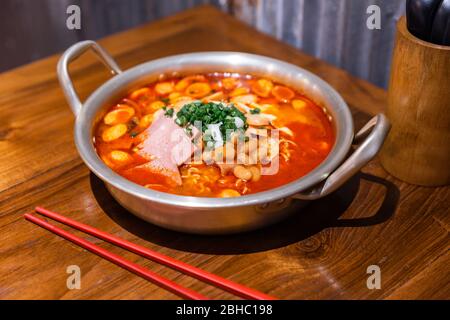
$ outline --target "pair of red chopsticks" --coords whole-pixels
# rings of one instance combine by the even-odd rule
[[[211,284],[236,295],[246,299],[267,300],[274,300],[275,298],[208,272],[139,245],[133,243],[79,222],[50,211],[41,207],[36,207],[35,211],[49,218],[128,250],[144,257],[193,277]],[[140,276],[181,297],[196,300],[207,300],[208,298],[194,291],[179,285],[141,266],[123,258],[84,239],[76,236],[37,217],[28,213],[23,216],[28,220],[86,249],[115,264]]]

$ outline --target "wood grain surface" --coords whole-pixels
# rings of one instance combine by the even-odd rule
[[[22,214],[40,205],[101,229],[282,299],[368,299],[449,298],[449,222],[450,188],[423,188],[403,183],[387,174],[375,159],[342,188],[327,198],[314,202],[293,217],[276,225],[250,233],[228,236],[192,236],[164,230],[139,220],[118,205],[107,192],[102,182],[91,174],[78,155],[73,142],[73,117],[60,89],[55,72],[58,56],[53,56],[0,75],[0,299],[177,299],[174,295],[24,220]],[[210,50],[232,50],[257,53],[281,59],[308,69],[323,78],[339,91],[351,107],[356,126],[360,127],[372,115],[384,110],[386,103],[386,92],[258,32],[211,7],[205,6],[100,40],[124,70],[145,61],[177,53]],[[98,244],[194,290],[215,299],[234,298],[227,293],[88,236],[82,235]],[[71,69],[79,93],[84,99],[107,78],[107,71],[89,54],[77,61]],[[82,271],[81,290],[68,290],[66,284],[68,265],[78,265]],[[381,269],[381,290],[369,290],[366,285],[369,265],[378,265]]]

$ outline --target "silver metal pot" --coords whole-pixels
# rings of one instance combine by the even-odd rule
[[[75,116],[75,141],[79,154],[91,171],[104,181],[109,191],[119,203],[140,218],[166,228],[190,233],[211,234],[223,234],[250,230],[273,223],[294,212],[300,214],[299,210],[307,201],[318,199],[334,191],[357,172],[375,156],[380,149],[390,128],[389,122],[382,113],[370,120],[354,137],[353,121],[348,106],[337,92],[323,80],[308,71],[291,64],[263,56],[237,52],[205,52],[176,55],[144,63],[123,72],[109,55],[94,41],[82,41],[67,49],[60,59],[57,68],[60,83],[70,106]],[[93,145],[93,129],[109,105],[134,88],[158,79],[161,74],[175,73],[185,74],[200,72],[234,72],[265,76],[279,82],[284,83],[304,93],[325,108],[332,117],[336,135],[335,144],[327,158],[316,168],[304,177],[280,187],[267,191],[234,198],[213,198],[178,196],[145,188],[122,177],[108,168],[98,156]],[[88,49],[92,49],[115,76],[98,88],[85,102],[81,103],[75,91],[68,73],[68,65]],[[360,145],[347,159],[352,143]]]

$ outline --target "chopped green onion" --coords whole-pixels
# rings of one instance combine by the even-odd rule
[[[219,129],[221,136],[225,137],[231,133],[237,131],[245,131],[248,127],[245,115],[232,104],[218,103],[213,102],[205,103],[197,100],[186,104],[177,112],[175,122],[182,127],[187,127],[201,123],[202,127],[201,128],[204,134],[202,139],[206,142],[214,142],[215,140],[210,130],[208,130],[208,126],[216,124]],[[169,110],[164,109],[168,115]],[[221,138],[220,142],[216,141],[218,143],[223,143]],[[217,137],[217,132],[215,134]]]
[[[163,107],[164,112],[165,110],[164,115],[171,118],[172,116],[173,118],[174,110],[175,109],[171,108]]]

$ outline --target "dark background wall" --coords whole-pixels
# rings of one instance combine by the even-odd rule
[[[405,0],[94,0],[2,0],[0,10],[0,71],[4,71],[63,50],[73,43],[85,39],[95,39],[202,4],[211,4],[260,30],[291,44],[310,54],[343,68],[355,75],[368,80],[382,87],[386,87],[389,75],[389,69],[395,33],[395,23],[404,12]],[[81,7],[81,30],[67,30],[66,25],[66,9],[71,3]],[[381,30],[369,30],[366,26],[368,5],[377,4],[381,9]]]

